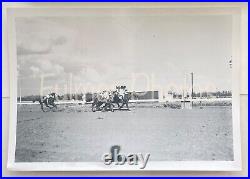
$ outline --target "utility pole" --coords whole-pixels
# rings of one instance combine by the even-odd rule
[[[21,92],[21,86],[19,90],[19,96],[20,94],[19,99],[20,105],[22,101]]]
[[[229,61],[229,67],[232,68],[232,55]]]
[[[192,71],[191,76],[191,89],[192,87],[191,91],[192,89],[191,94],[191,99],[193,99],[193,75],[194,73]]]

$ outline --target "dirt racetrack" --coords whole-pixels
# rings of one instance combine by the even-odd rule
[[[231,106],[222,106],[188,109],[169,109],[153,105],[141,105],[139,104],[131,105],[131,111],[99,112],[92,112],[90,105],[79,105],[77,104],[59,105],[56,112],[41,112],[39,105],[18,104],[17,136],[16,153],[16,162],[73,162],[100,161],[103,154],[109,152],[112,145],[120,145],[121,149],[120,153],[150,153],[150,160],[155,160],[159,161],[164,160],[172,161],[189,160],[207,160],[228,161],[233,160],[232,119],[232,111]]]

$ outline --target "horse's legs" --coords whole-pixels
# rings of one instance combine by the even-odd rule
[[[93,102],[92,105],[92,111],[95,112],[97,108],[97,106],[96,102]]]
[[[46,107],[50,108],[47,102],[45,103],[44,103]]]
[[[39,102],[41,106],[42,111],[45,112],[43,106],[43,104],[40,100]]]
[[[125,104],[123,100],[122,102],[122,106],[121,104],[120,108],[123,108],[124,104]]]
[[[51,107],[57,109],[57,105],[55,103],[51,104],[53,106]]]
[[[44,113],[44,111],[43,104],[41,102],[41,108]]]
[[[46,100],[45,98],[42,102],[44,103],[46,107],[49,107],[48,104],[47,98]]]
[[[47,106],[47,107],[51,108],[49,109],[57,108],[56,104],[54,103]]]
[[[101,106],[102,113],[103,112],[107,110],[107,103],[103,103]]]
[[[128,102],[127,100],[126,105],[127,109],[129,109]]]
[[[51,108],[53,111],[54,113],[56,108],[57,110],[57,106],[54,102],[52,105],[52,108]]]
[[[104,102],[99,101],[97,104],[97,108],[101,109],[100,108],[102,107],[103,103]]]
[[[52,109],[53,107],[53,105],[51,104],[47,104],[46,107],[49,107],[47,108]]]
[[[105,104],[103,108],[105,111],[106,111],[111,108],[111,104],[108,100],[108,102],[105,102]]]

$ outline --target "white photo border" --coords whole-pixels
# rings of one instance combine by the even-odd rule
[[[37,16],[41,17],[50,16],[57,17],[90,15],[85,13],[87,12],[91,14],[91,9],[106,8],[108,9],[113,8],[125,9],[122,5],[115,7],[102,6],[97,4],[93,6],[69,7],[65,6],[62,12],[60,9],[64,7],[56,8],[55,6],[43,8],[37,6],[26,8],[8,8],[7,11],[8,55],[8,59],[10,63],[10,99],[9,140],[8,159],[7,168],[11,170],[20,171],[99,171],[110,170],[118,171],[127,170],[125,171],[140,170],[137,166],[125,165],[121,166],[109,165],[105,165],[101,162],[29,162],[25,163],[15,162],[16,135],[17,115],[17,66],[15,20],[16,17],[33,17]],[[166,2],[165,6],[139,6],[135,8],[149,8],[153,9],[155,8],[170,9],[176,8],[174,12],[175,13],[193,12],[197,14],[202,13],[214,15],[215,14],[223,14],[232,15],[233,24],[232,51],[232,58],[235,60],[232,68],[232,79],[233,83],[232,90],[232,105],[233,139],[234,161],[155,161],[150,161],[144,171],[225,171],[241,171],[241,147],[240,124],[240,64],[242,51],[241,32],[241,6],[232,7],[225,4],[225,7],[213,7],[204,9],[204,11],[195,11],[196,8],[204,8],[201,5],[196,7],[188,6],[182,6],[180,2],[175,6],[169,6]]]

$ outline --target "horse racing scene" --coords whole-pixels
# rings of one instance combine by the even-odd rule
[[[131,156],[143,163],[142,168],[146,167],[147,162],[154,161],[234,161],[232,118],[232,22],[230,16],[213,16],[165,15],[151,15],[155,12],[134,11],[131,16],[108,13],[104,16],[89,14],[88,16],[72,17],[22,17],[16,18],[17,77],[17,116],[15,162],[102,162],[107,165],[116,160],[128,161]]]

